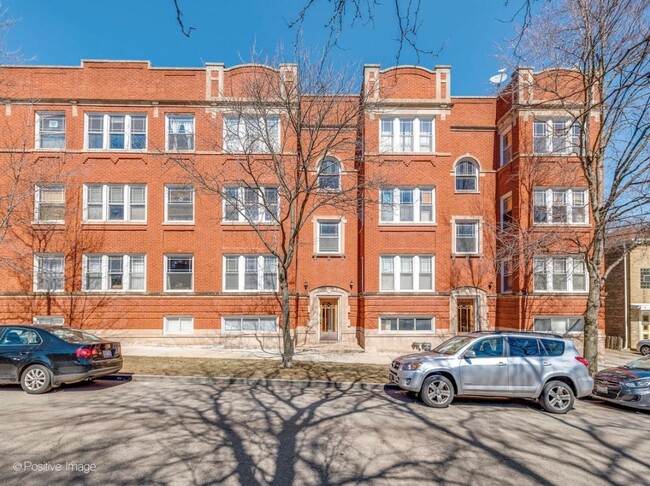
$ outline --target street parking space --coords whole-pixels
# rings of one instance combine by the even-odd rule
[[[616,407],[593,400],[578,400],[575,410],[564,416],[547,414],[532,400],[459,398],[447,409],[429,409],[409,394],[390,387],[375,390],[231,385],[217,383],[191,384],[178,378],[158,381],[99,381],[62,387],[46,395],[29,396],[13,385],[0,388],[0,406],[3,422],[0,445],[0,476],[3,484],[247,484],[432,484],[436,483],[485,484],[646,484],[650,475],[650,451],[647,446],[650,414]]]

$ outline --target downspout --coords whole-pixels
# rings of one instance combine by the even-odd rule
[[[623,349],[627,349],[629,345],[628,341],[629,339],[629,329],[630,325],[629,321],[628,300],[627,295],[628,291],[627,270],[629,255],[627,251],[627,245],[623,243],[623,286],[623,304],[624,314],[623,322],[625,325],[625,341],[623,344]]]

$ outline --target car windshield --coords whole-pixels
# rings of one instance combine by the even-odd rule
[[[458,336],[448,340],[444,342],[432,351],[440,354],[451,355],[456,353],[466,345],[475,339],[474,337],[470,336]]]
[[[57,329],[50,332],[62,340],[72,343],[91,342],[98,342],[102,341],[99,337],[78,329]]]
[[[624,368],[629,369],[633,369],[650,371],[650,359],[644,358],[646,359],[642,358],[641,359],[637,359],[630,362],[625,365],[624,364]]]

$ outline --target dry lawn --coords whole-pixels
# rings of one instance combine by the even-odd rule
[[[340,382],[387,383],[388,368],[382,365],[295,361],[292,368],[280,368],[280,360],[264,359],[247,360],[203,358],[143,357],[127,356],[124,360],[124,365],[121,372],[143,375],[196,376],[216,377],[266,379],[308,380]]]

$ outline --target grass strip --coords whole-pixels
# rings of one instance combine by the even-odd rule
[[[292,368],[280,368],[280,359],[253,359],[249,360],[231,359],[202,358],[152,357],[125,356],[122,372],[143,375],[192,376],[300,380],[312,380],[342,382],[387,383],[387,366],[370,364],[356,364],[328,362],[294,361]]]

